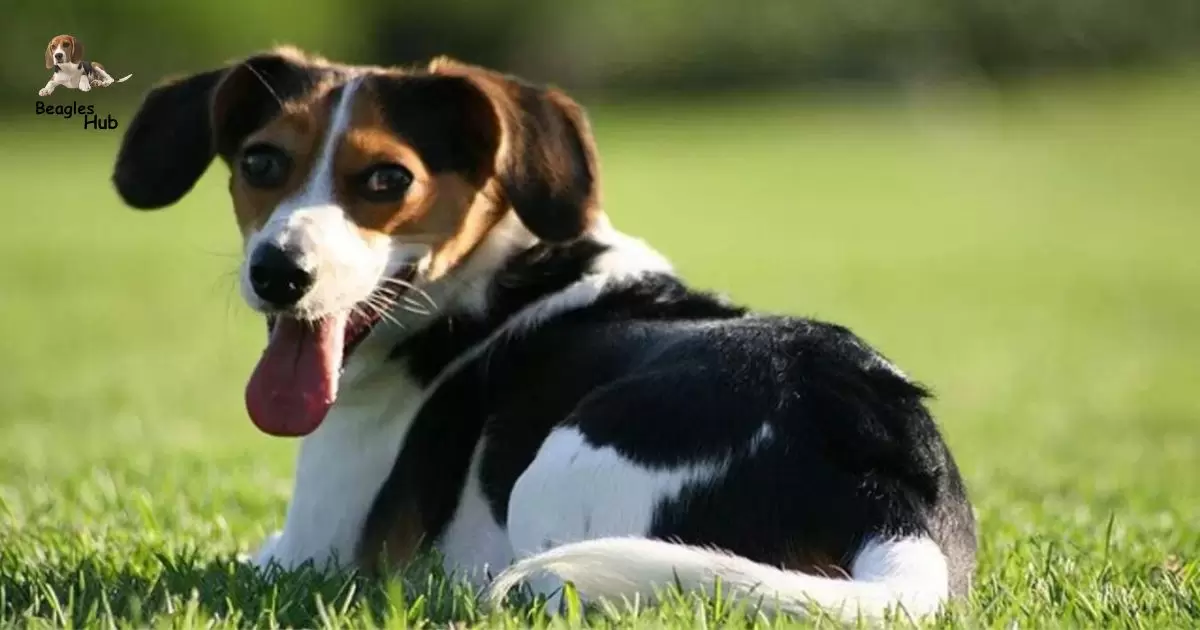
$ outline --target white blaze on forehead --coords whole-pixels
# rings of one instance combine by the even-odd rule
[[[297,312],[307,316],[320,316],[348,311],[371,294],[389,262],[387,243],[367,243],[350,217],[335,199],[334,183],[337,152],[352,123],[353,105],[363,78],[358,77],[349,81],[341,88],[307,179],[298,192],[281,202],[262,229],[251,237],[248,243],[248,259],[259,244],[269,243],[298,254],[298,264],[313,274],[313,287],[296,305]],[[248,284],[248,272],[243,274],[243,289],[249,303],[253,306],[261,304]]]
[[[362,81],[362,77],[353,79],[344,85],[331,117],[322,146],[304,187],[293,203],[300,206],[333,203],[333,170],[337,150],[350,125],[354,99]],[[280,209],[289,204],[285,200]]]

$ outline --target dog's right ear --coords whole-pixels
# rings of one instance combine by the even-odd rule
[[[79,40],[73,36],[67,36],[70,43],[71,52],[70,61],[73,63],[78,64],[84,61],[84,46]]]
[[[331,71],[330,67],[311,63],[289,48],[255,56],[236,64],[165,82],[153,88],[145,97],[124,135],[116,160],[112,180],[120,196],[129,206],[139,209],[158,209],[175,203],[191,190],[217,154],[229,159],[245,137],[274,117],[286,102],[310,92],[323,75]]]
[[[49,69],[53,68],[55,64],[53,63],[52,56],[55,39],[51,39],[48,43],[45,52],[45,68]]]

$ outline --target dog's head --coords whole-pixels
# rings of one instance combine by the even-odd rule
[[[64,34],[52,38],[48,44],[45,53],[45,66],[47,70],[57,64],[69,62],[78,63],[84,59],[84,48],[82,43],[73,36]]]
[[[123,139],[112,178],[120,195],[131,207],[150,209],[172,205],[189,191],[217,155],[230,167],[229,194],[245,246],[240,283],[245,300],[273,322],[272,338],[247,389],[247,405],[256,423],[268,433],[296,435],[314,431],[332,403],[344,357],[404,291],[471,285],[471,275],[513,242],[566,241],[582,235],[599,218],[596,157],[589,126],[581,107],[559,91],[532,86],[513,77],[442,58],[419,70],[341,66],[284,47],[232,65],[162,84],[147,95]]]

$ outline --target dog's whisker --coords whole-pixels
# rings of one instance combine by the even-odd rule
[[[240,65],[248,69],[262,84],[281,107],[284,107],[284,102],[278,94],[265,78],[259,71],[247,62],[243,61]]]
[[[437,310],[439,307],[437,303],[429,293],[411,283],[405,283],[401,285],[423,299],[431,310]]]
[[[428,311],[406,306],[402,306],[401,310],[420,316],[425,317],[431,316],[433,314]]]
[[[401,304],[391,303],[388,309],[396,309],[424,317],[432,316],[434,312],[417,305]]]
[[[403,292],[400,290],[380,286],[375,293],[382,297],[393,300],[399,298]]]
[[[423,308],[417,306],[405,305],[400,305],[399,308],[404,311],[422,316],[428,317],[433,315],[433,312]]]
[[[398,278],[386,278],[382,281],[385,286],[390,284],[405,290],[415,293],[425,299],[432,308],[437,308],[436,302],[430,294],[413,283],[409,281]]]
[[[390,322],[399,324],[400,323],[392,312],[391,305],[384,303],[380,303],[373,301],[368,301],[364,304],[375,314],[382,319],[386,319]]]
[[[428,309],[425,305],[409,296],[407,292],[398,294],[395,290],[381,289],[372,294],[368,301],[373,306],[389,311],[398,308],[404,311],[426,317],[433,315],[435,311]]]
[[[391,309],[395,304],[394,299],[377,292],[370,295],[364,302],[364,303],[377,308],[382,308],[386,310]]]
[[[386,300],[389,308],[402,308],[411,312],[420,313],[426,315],[431,315],[436,311],[429,308],[427,304],[421,302],[415,299],[406,292],[397,294],[395,291],[381,291],[378,298]]]
[[[402,298],[405,304],[412,307],[420,308],[424,309],[426,307],[416,300],[405,294]]]
[[[382,320],[402,328],[406,326],[389,312],[390,308],[384,305],[378,304],[370,298],[362,304],[368,308]]]

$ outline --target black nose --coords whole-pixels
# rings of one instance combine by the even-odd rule
[[[55,59],[58,61],[62,61],[63,57],[63,53],[59,52],[55,54]]]
[[[277,308],[286,308],[295,305],[311,287],[314,281],[313,275],[299,266],[296,257],[273,245],[264,244],[257,247],[250,261],[249,277],[252,288],[259,297]]]

